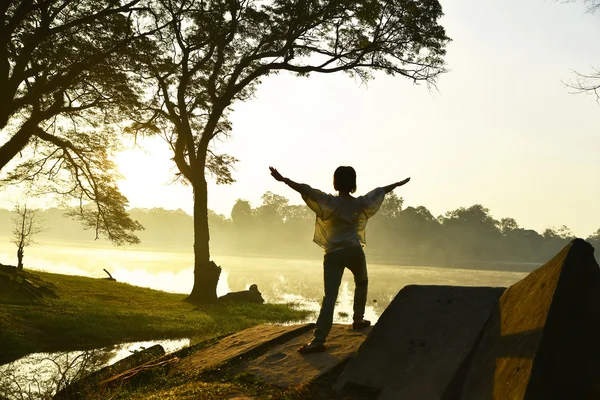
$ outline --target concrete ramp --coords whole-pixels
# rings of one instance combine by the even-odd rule
[[[382,391],[380,399],[409,399],[413,400],[440,399],[483,330],[485,324],[496,306],[504,288],[439,286],[407,286],[400,291],[381,316],[355,357],[351,359],[336,383],[336,389],[340,390],[348,384],[365,386]]]
[[[348,325],[340,325],[334,324],[326,342],[327,348],[326,352],[303,355],[298,353],[297,349],[312,339],[312,332],[308,332],[280,345],[274,347],[261,356],[241,366],[239,372],[248,372],[270,384],[281,387],[289,387],[304,384],[324,374],[353,355],[365,339],[370,329],[354,330]]]
[[[593,255],[593,246],[580,239],[575,239],[550,261],[506,290],[491,318],[468,366],[463,388],[459,393],[448,392],[446,397],[450,400],[457,398],[467,400],[520,399],[600,399],[600,271]]]
[[[311,329],[315,324],[306,324],[289,326],[273,325],[265,325],[256,326],[236,333],[222,339],[214,345],[206,348],[201,349],[182,359],[173,370],[174,373],[206,369],[229,361],[235,358],[240,357],[260,347],[265,348],[269,347],[276,341],[287,340]]]

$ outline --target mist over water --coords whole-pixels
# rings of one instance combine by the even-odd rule
[[[108,247],[95,246],[94,244],[58,243],[34,246],[27,249],[24,268],[63,274],[69,274],[100,278],[108,277],[102,269],[107,269],[117,281],[169,292],[185,294],[190,293],[193,283],[193,254],[189,252]],[[229,292],[247,289],[252,284],[256,284],[267,303],[293,303],[298,307],[317,312],[323,295],[322,260],[310,258],[305,259],[276,257],[243,256],[214,253],[212,259],[223,268],[216,295],[221,296]],[[412,266],[401,266],[372,263],[367,258],[369,277],[369,291],[366,314],[366,318],[375,321],[403,286],[414,284],[427,285],[498,286],[508,286],[527,275],[523,272],[517,272]],[[354,285],[351,272],[346,269],[340,289],[336,310],[335,321],[341,323],[351,322]],[[14,246],[0,240],[0,261],[13,263],[16,257]],[[314,314],[308,320],[315,320]]]

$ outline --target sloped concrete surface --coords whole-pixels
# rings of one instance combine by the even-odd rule
[[[575,239],[550,261],[506,290],[486,327],[485,332],[469,366],[460,398],[465,400],[518,399],[600,399],[600,296],[600,270],[593,256],[594,249],[590,244],[580,239]]]
[[[305,331],[314,324],[303,324],[301,325],[286,326],[276,325],[260,325],[236,333],[230,336],[224,338],[214,345],[210,347],[202,349],[182,359],[175,368],[174,372],[182,371],[206,369],[223,363],[246,353],[275,340],[286,334]]]
[[[492,312],[496,307],[504,288],[441,286],[421,286],[411,285],[402,289],[381,316],[367,339],[360,348],[356,357],[351,360],[338,379],[335,389],[340,390],[348,383],[365,386],[383,391],[379,399],[409,399],[413,400],[440,399],[463,361],[466,358]]]
[[[274,347],[261,356],[241,366],[239,372],[248,372],[271,384],[282,387],[289,387],[303,384],[322,375],[355,354],[357,350],[365,339],[370,329],[352,330],[350,325],[340,325],[334,324],[326,343],[326,352],[303,355],[297,352],[297,349],[312,339],[312,332],[305,333],[281,345]]]

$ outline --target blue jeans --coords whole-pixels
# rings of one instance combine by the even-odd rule
[[[331,329],[333,321],[334,309],[344,270],[346,268],[350,269],[354,276],[355,287],[353,307],[353,320],[358,321],[363,320],[366,303],[368,287],[368,280],[365,256],[362,247],[355,246],[346,248],[325,254],[324,261],[324,288],[325,294],[317,322],[312,343],[317,344],[325,343],[327,337]]]

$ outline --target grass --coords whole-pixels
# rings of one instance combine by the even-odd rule
[[[227,399],[286,400],[376,400],[379,396],[381,391],[362,387],[347,387],[340,392],[334,391],[334,385],[338,377],[345,367],[347,361],[340,364],[324,375],[303,385],[287,388],[283,388],[268,384],[249,373],[240,371],[238,367],[243,363],[258,356],[254,351],[243,356],[234,358],[211,368],[198,370],[194,369],[173,373],[171,361],[176,361],[177,357],[184,357],[200,349],[213,345],[218,339],[212,339],[197,344],[189,348],[185,348],[170,355],[166,355],[153,361],[154,367],[141,370],[123,379],[118,379],[109,384],[90,384],[79,395],[88,400],[113,399],[141,400],[186,399],[220,400]]]
[[[46,298],[41,302],[33,305],[0,303],[0,363],[5,363],[32,352],[86,349],[115,344],[120,342],[189,337],[195,342],[244,329],[262,323],[279,323],[299,320],[305,318],[309,312],[292,309],[289,305],[277,304],[243,304],[195,306],[183,301],[186,295],[169,293],[106,280],[67,275],[54,274],[35,271],[35,275],[45,281],[55,285],[58,299]]]
[[[94,348],[126,341],[187,337],[192,337],[195,345],[165,357],[184,357],[194,351],[213,344],[221,336],[259,324],[295,321],[305,318],[309,312],[294,310],[288,305],[263,304],[240,304],[195,306],[183,301],[186,295],[168,293],[100,279],[35,272],[40,279],[53,284],[58,298],[45,298],[39,304],[0,304],[0,362],[6,362],[32,352]],[[173,374],[169,363],[160,364],[116,386],[106,387],[90,386],[89,399],[113,398],[118,399],[215,399],[244,398],[290,400],[374,400],[378,395],[353,391],[334,392],[332,388],[336,378],[344,367],[344,363],[318,379],[300,387],[280,388],[261,381],[246,373],[240,373],[236,366],[246,359],[237,358],[212,369]]]
[[[381,391],[363,387],[353,386],[345,387],[340,393],[333,389],[338,377],[346,366],[347,361],[340,363],[331,370],[318,378],[299,386],[284,388],[269,384],[240,368],[246,362],[252,360],[278,345],[287,342],[290,338],[283,335],[266,346],[261,346],[242,355],[231,358],[223,363],[204,369],[191,368],[184,370],[173,370],[180,358],[184,358],[201,349],[214,345],[221,338],[213,338],[156,359],[141,367],[131,370],[108,383],[91,383],[79,394],[87,400],[114,399],[140,400],[183,399],[223,400],[225,399],[254,400],[376,400],[379,396]]]

